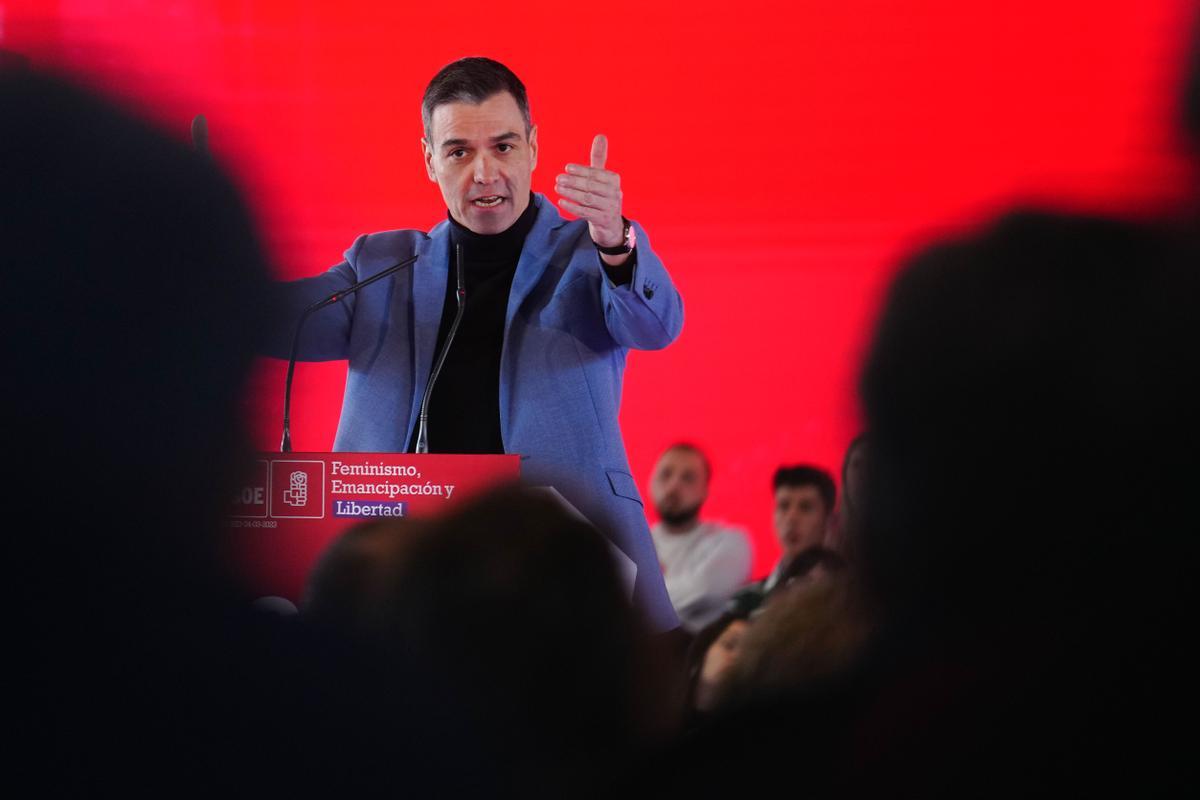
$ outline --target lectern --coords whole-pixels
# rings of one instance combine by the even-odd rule
[[[233,498],[226,539],[232,565],[253,594],[283,597],[298,603],[307,577],[323,549],[349,527],[362,521],[437,514],[497,484],[517,481],[521,462],[519,455],[420,455],[392,453],[308,452],[258,453],[251,474]]]

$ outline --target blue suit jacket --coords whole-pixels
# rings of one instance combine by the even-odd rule
[[[631,284],[615,287],[604,273],[584,221],[566,221],[543,195],[535,195],[537,214],[518,263],[507,306],[499,388],[501,431],[505,452],[522,454],[522,480],[533,485],[553,485],[603,531],[638,566],[633,598],[655,628],[664,630],[677,625],[650,537],[638,488],[631,474],[617,421],[627,349],[659,349],[671,343],[682,329],[682,300],[642,229],[637,224],[637,263]],[[319,276],[278,285],[285,321],[267,351],[286,358],[296,318],[303,307],[416,253],[421,258],[409,268],[313,315],[298,345],[301,360],[349,359],[349,370],[335,450],[402,453],[411,439],[431,369],[449,273],[450,225],[444,221],[427,234],[412,229],[361,235],[346,252],[345,261]]]

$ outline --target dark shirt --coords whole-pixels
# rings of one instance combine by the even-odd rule
[[[486,235],[474,233],[451,218],[451,250],[447,286],[435,354],[440,353],[457,312],[455,254],[458,245],[462,247],[466,301],[463,317],[430,398],[428,426],[429,452],[434,453],[504,453],[499,413],[499,382],[505,318],[510,290],[525,239],[537,216],[537,209],[532,195],[528,207],[510,228],[498,234]],[[408,450],[414,452],[417,433],[415,429]]]

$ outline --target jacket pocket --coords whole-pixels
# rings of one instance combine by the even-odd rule
[[[643,506],[643,503],[637,489],[636,483],[630,473],[618,470],[606,470],[606,472],[610,485],[614,494],[634,501]]]

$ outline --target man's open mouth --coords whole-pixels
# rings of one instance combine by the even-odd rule
[[[494,207],[501,204],[505,199],[501,196],[489,196],[477,198],[472,201],[475,206],[486,208]]]

